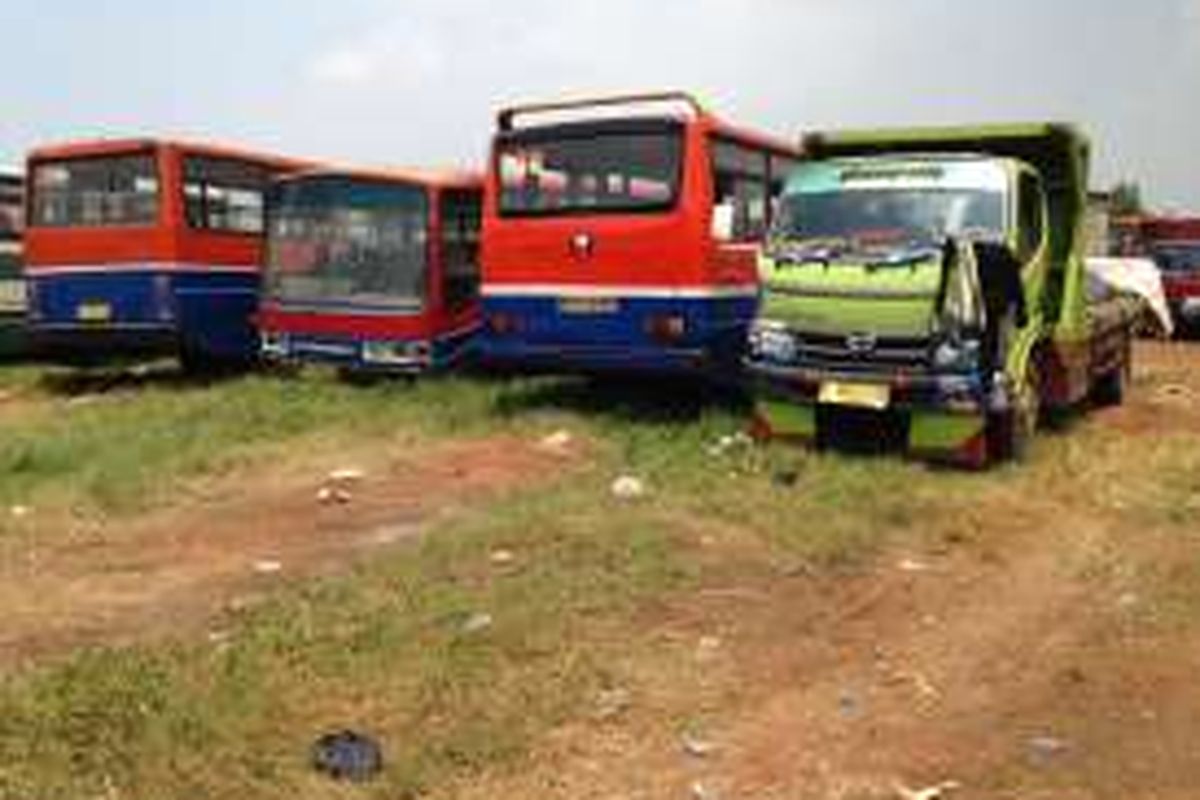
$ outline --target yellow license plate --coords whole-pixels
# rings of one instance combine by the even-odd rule
[[[88,323],[101,323],[110,321],[112,318],[112,309],[110,304],[98,302],[87,302],[79,305],[76,310],[76,317],[78,321]]]
[[[884,411],[891,405],[891,392],[889,386],[876,384],[828,382],[821,385],[818,402],[825,405],[833,405]]]
[[[561,313],[572,315],[587,315],[616,314],[620,309],[620,302],[614,298],[564,298],[559,301],[559,309]]]

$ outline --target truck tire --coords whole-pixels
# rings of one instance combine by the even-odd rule
[[[1126,369],[1122,367],[1113,370],[1099,377],[1094,384],[1092,390],[1092,403],[1098,407],[1112,407],[1119,406],[1124,402]]]
[[[1091,389],[1091,402],[1098,407],[1111,407],[1120,406],[1124,402],[1126,383],[1131,370],[1132,354],[1131,345],[1127,342],[1124,347],[1121,364],[1095,380]]]
[[[1011,408],[1004,412],[989,415],[986,430],[989,457],[994,462],[1010,461],[1019,462],[1026,459],[1033,438],[1036,434],[1041,418],[1041,374],[1037,358],[1032,358],[1027,369],[1027,375],[1022,388],[1013,399]]]

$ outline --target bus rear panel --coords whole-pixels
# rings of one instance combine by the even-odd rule
[[[617,371],[726,376],[736,369],[758,303],[756,248],[770,212],[769,147],[728,134],[706,113],[683,115],[630,116],[517,128],[503,125],[496,138],[488,185],[484,243],[484,331],[480,350],[486,364],[508,368],[557,371]],[[727,228],[724,236],[713,236],[719,221]]]
[[[29,317],[33,344],[42,355],[69,362],[156,355],[177,355],[190,365],[244,364],[256,356],[259,342],[252,321],[259,293],[265,187],[272,174],[291,167],[275,159],[163,142],[80,145],[35,153],[28,164],[31,193],[28,248]]]
[[[354,372],[413,374],[448,368],[464,357],[479,328],[478,263],[482,180],[465,176],[434,181],[417,175],[342,172],[305,175],[280,181],[271,192],[266,284],[259,318],[264,356],[271,360],[330,364]]]

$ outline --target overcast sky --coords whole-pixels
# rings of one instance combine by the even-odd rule
[[[552,97],[580,91],[679,87],[697,91],[732,120],[785,135],[820,127],[1047,119],[1075,120],[1092,132],[1098,151],[1097,185],[1124,177],[1138,179],[1155,205],[1200,208],[1200,0],[508,0],[500,4],[481,0],[6,0],[0,7],[0,62],[6,81],[0,125],[0,162],[18,163],[27,149],[40,142],[104,135],[175,134],[233,142],[292,154],[377,164],[479,163],[485,153],[495,106],[509,100]]]

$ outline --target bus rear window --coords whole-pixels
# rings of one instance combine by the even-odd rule
[[[32,177],[32,224],[45,227],[89,227],[151,225],[157,221],[160,192],[160,183],[154,158],[152,154],[75,159],[35,164]]]
[[[506,137],[498,147],[496,168],[500,187],[500,210],[504,216],[518,216],[666,210],[674,206],[679,193],[683,141],[681,131],[664,129],[637,132],[613,130],[573,131],[559,138],[549,137],[544,132]]]

